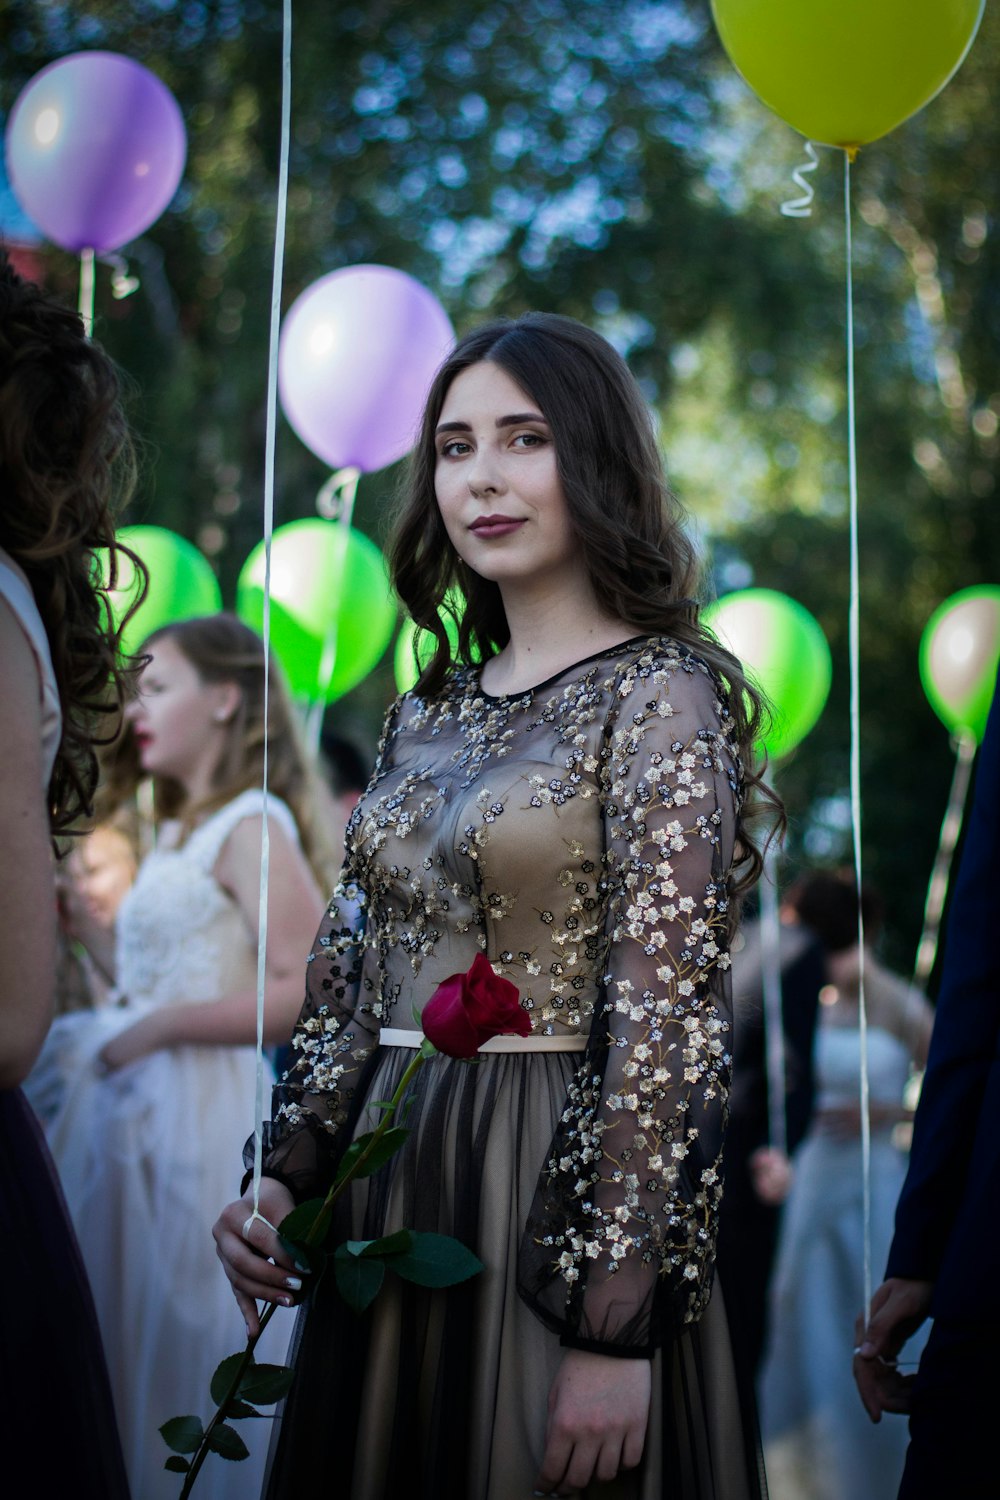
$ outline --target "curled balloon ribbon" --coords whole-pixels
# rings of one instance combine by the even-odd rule
[[[114,300],[123,300],[138,290],[141,284],[138,276],[132,273],[124,256],[116,253],[104,253],[97,258],[111,269],[111,290]]]
[[[813,199],[815,195],[814,187],[806,178],[806,174],[814,172],[818,166],[819,159],[812,142],[807,140],[805,144],[806,161],[800,164],[792,174],[792,180],[801,192],[802,196],[784,201],[780,206],[781,214],[787,217],[811,217]]]
[[[343,578],[354,508],[361,472],[357,467],[349,466],[337,470],[325,483],[317,496],[316,505],[320,516],[335,523],[341,529],[341,544],[338,550],[329,623],[323,645],[317,680],[316,693],[308,712],[306,723],[306,742],[313,755],[318,754],[324,714],[337,660],[340,612],[340,603],[343,593]]]

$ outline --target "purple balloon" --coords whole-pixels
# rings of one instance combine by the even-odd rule
[[[103,51],[77,53],[48,65],[28,83],[13,106],[6,133],[6,156],[9,179],[20,205],[52,241],[73,252],[114,250],[136,238],[160,216],[177,191],[186,158],[186,134],[180,110],[170,90],[148,69],[121,54]]]
[[[284,413],[303,443],[334,468],[355,467],[367,473],[389,465],[407,454],[415,442],[418,424],[433,376],[455,341],[450,320],[437,299],[415,279],[396,269],[379,265],[355,265],[320,278],[298,297],[284,320],[279,347],[279,389]]]

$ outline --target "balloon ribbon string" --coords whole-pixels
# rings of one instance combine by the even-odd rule
[[[769,1134],[769,1145],[787,1155],[786,1096],[787,1092],[780,951],[780,919],[774,857],[769,846],[764,857],[764,867],[760,884],[760,922],[761,964]]]
[[[942,915],[948,888],[951,864],[962,825],[964,808],[976,749],[976,741],[972,734],[962,731],[957,738],[955,767],[946,811],[941,826],[938,848],[929,883],[925,904],[923,926],[913,974],[913,985],[925,989],[937,955]]]
[[[800,164],[792,174],[793,183],[800,189],[802,197],[789,199],[781,203],[780,212],[787,217],[807,217],[811,216],[815,190],[812,184],[806,180],[806,175],[815,171],[819,163],[819,158],[811,141],[807,140],[805,146],[806,161]]]
[[[78,302],[78,313],[84,325],[85,335],[92,338],[95,306],[95,251],[91,248],[84,248],[80,253],[80,272]]]
[[[267,379],[263,533],[265,560],[263,598],[264,702],[263,782],[256,1027],[256,1087],[254,1125],[253,1218],[259,1215],[265,1081],[263,1047],[267,944],[269,853],[268,810],[271,548],[274,525],[275,457],[278,347],[287,213],[291,94],[291,43],[292,21],[291,0],[283,0],[280,156],[275,229]]]
[[[324,713],[330,688],[336,668],[339,638],[339,618],[353,515],[361,471],[353,466],[335,472],[323,487],[317,499],[317,509],[337,526],[335,559],[330,597],[330,616],[317,674],[316,695],[309,707],[306,724],[306,742],[313,754],[318,753]]]
[[[850,590],[849,625],[851,745],[850,758],[851,809],[855,875],[857,895],[858,991],[860,1054],[860,1115],[863,1205],[863,1281],[866,1318],[872,1295],[871,1205],[871,1140],[868,1023],[865,990],[865,936],[862,906],[862,817],[860,759],[860,602],[858,500],[853,286],[852,282],[851,155],[845,151],[844,202],[845,224],[847,381],[850,518]]]

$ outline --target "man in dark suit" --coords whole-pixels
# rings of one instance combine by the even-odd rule
[[[949,917],[942,980],[928,1064],[915,1123],[909,1171],[899,1201],[885,1281],[875,1293],[853,1368],[865,1408],[876,1423],[884,1412],[909,1412],[911,1440],[898,1500],[939,1500],[942,1495],[962,1496],[964,1500],[993,1500],[1000,1495],[1000,1465],[995,1448],[1000,1386],[1000,696],[995,696],[979,758],[975,794]],[[905,1340],[929,1316],[935,1320],[916,1376],[903,1376],[893,1363]]]

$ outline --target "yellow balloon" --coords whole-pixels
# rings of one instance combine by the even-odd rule
[[[731,61],[766,105],[808,139],[852,151],[892,130],[934,98],[958,69],[974,39],[986,0],[711,0],[718,32]]]

